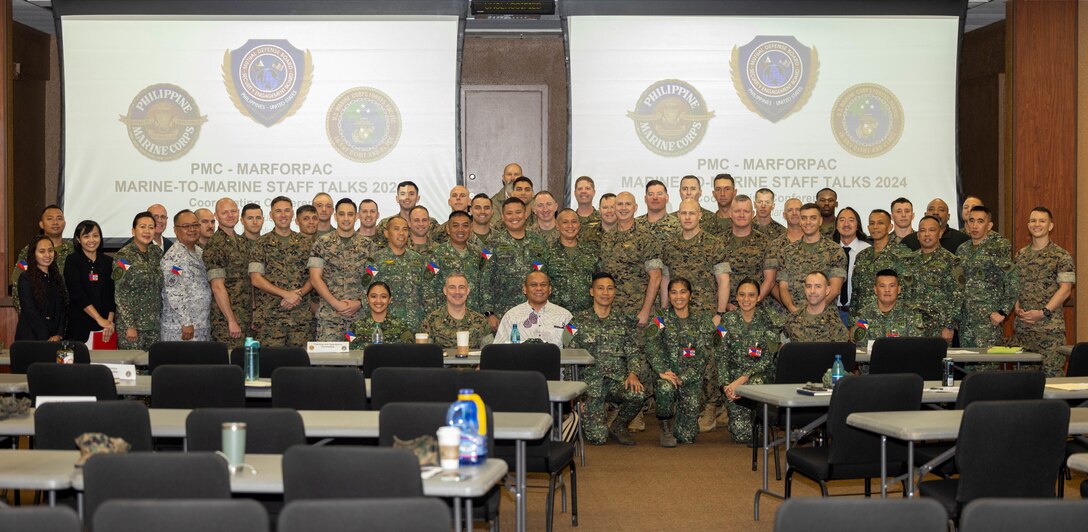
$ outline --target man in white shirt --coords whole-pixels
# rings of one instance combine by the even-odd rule
[[[551,292],[550,278],[544,272],[535,271],[528,274],[525,281],[524,292],[528,301],[512,308],[504,314],[495,335],[494,343],[510,343],[511,331],[514,324],[518,326],[521,342],[535,338],[562,348],[563,331],[570,322],[572,315],[567,309],[548,302]]]

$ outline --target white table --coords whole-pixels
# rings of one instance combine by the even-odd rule
[[[955,364],[984,363],[1016,363],[1019,370],[1021,363],[1040,363],[1044,360],[1041,354],[1026,351],[1019,353],[986,353],[986,348],[949,348],[948,356]],[[855,359],[856,363],[869,363],[871,356],[865,348],[859,347],[856,351]]]
[[[93,350],[89,352],[91,363],[131,364],[135,364],[142,356],[146,366],[146,352],[141,350]],[[10,365],[10,349],[3,349],[0,353],[0,365]]]
[[[1067,465],[1070,469],[1082,472],[1088,472],[1088,453],[1078,453],[1070,455],[1067,461]]]
[[[55,505],[55,492],[70,487],[75,462],[81,454],[77,451],[50,451],[0,450],[0,487],[7,489],[22,489],[47,491],[49,506]]]

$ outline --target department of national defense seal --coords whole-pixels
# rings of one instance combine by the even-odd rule
[[[399,110],[393,100],[382,91],[369,87],[355,87],[340,94],[329,107],[326,117],[326,128],[329,141],[335,150],[347,159],[362,163],[367,163],[379,160],[389,154],[397,145],[402,130],[402,120]]]
[[[862,83],[846,89],[836,100],[831,115],[831,129],[836,140],[842,148],[854,155],[867,158],[880,156],[894,148],[902,134],[904,126],[904,114],[900,102],[890,90],[880,85],[872,83]]]
[[[637,136],[644,146],[654,153],[663,156],[677,156],[687,153],[697,146],[705,135],[708,122],[714,116],[714,112],[707,110],[706,101],[694,87],[686,82],[674,79],[666,79],[653,84],[642,93],[637,102],[634,111],[628,111],[627,116],[633,120]]]
[[[157,161],[167,161],[180,158],[190,151],[197,141],[202,124],[208,120],[206,116],[201,116],[197,104],[190,94],[177,85],[163,83],[149,86],[137,93],[129,107],[127,114],[119,117],[120,122],[126,125],[130,140],[135,148],[144,156]]]
[[[732,80],[738,96],[748,109],[773,122],[778,121],[801,109],[812,94],[819,71],[819,60],[815,47],[805,47],[793,36],[757,36],[749,43],[740,47],[734,47],[730,62]]]
[[[257,40],[251,38],[240,48],[225,52],[222,68],[222,77],[232,101],[240,112],[266,127],[270,127],[296,112],[304,101],[311,84],[313,66],[310,52],[300,50],[284,39]]]

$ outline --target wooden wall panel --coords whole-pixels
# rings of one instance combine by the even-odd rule
[[[9,265],[13,264],[12,255],[12,223],[13,219],[12,208],[15,203],[13,195],[12,148],[12,112],[13,106],[12,79],[13,75],[12,62],[12,6],[10,2],[0,2],[0,204],[2,211],[0,218],[0,339],[7,346],[13,337],[17,318],[8,296],[6,288],[9,283]]]

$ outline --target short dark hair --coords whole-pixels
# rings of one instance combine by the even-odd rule
[[[569,207],[564,207],[566,208],[559,209],[556,213],[556,219],[561,214],[568,211],[573,213],[577,216],[577,211]]]
[[[894,277],[898,279],[898,273],[893,269],[887,268],[881,270],[877,272],[876,277],[888,277],[886,276]]]
[[[487,194],[483,193],[478,193],[474,196],[473,196],[470,202],[474,202],[479,199],[491,200],[490,199],[490,198]]]
[[[702,183],[701,179],[697,176],[689,174],[684,176],[680,179],[681,184],[686,180],[693,179],[697,181],[701,187]]]
[[[392,292],[389,286],[385,282],[377,281],[372,283],[367,287],[366,294],[367,295],[376,287],[380,287],[385,289],[392,299]]]
[[[891,215],[888,211],[881,209],[875,209],[870,212],[870,216],[873,214],[881,214],[885,216],[890,220],[892,219]]]
[[[676,277],[671,279],[667,287],[669,291],[675,284],[681,284],[690,292],[692,291],[691,284],[689,280],[683,277]]]
[[[296,217],[300,217],[303,213],[312,213],[316,214],[317,212],[316,208],[311,204],[302,205],[296,209]]]
[[[735,181],[732,175],[728,173],[721,173],[714,176],[713,182],[717,182],[719,180],[726,180],[730,181],[731,185],[735,187]]]
[[[429,217],[429,211],[425,206],[421,205],[416,205],[416,206],[409,210],[409,216],[414,212],[421,209],[426,212]]]
[[[815,209],[819,210],[819,206],[815,203],[810,202],[802,205],[799,210],[800,211]]]
[[[334,207],[334,210],[339,208],[340,205],[345,204],[349,204],[352,206],[353,210],[357,210],[357,206],[355,202],[349,198],[345,197],[337,201]]]
[[[530,188],[534,187],[533,183],[531,179],[525,176],[520,176],[512,182],[511,188],[515,186],[519,183],[524,182],[529,184]]]
[[[270,206],[274,206],[276,204],[280,202],[287,202],[293,208],[293,201],[289,198],[285,196],[278,196],[274,198],[270,201]]]
[[[182,209],[175,214],[173,218],[173,222],[176,226],[181,215],[186,214],[192,214],[196,215],[191,210],[187,209]]]
[[[261,206],[256,203],[249,203],[245,204],[241,211],[242,216],[244,217],[246,212],[250,210],[257,210],[263,212]]]
[[[588,181],[592,187],[593,186],[595,189],[595,183],[593,179],[589,176],[585,176],[583,175],[576,179],[575,184],[576,188],[579,183],[580,183],[584,181]]]
[[[895,205],[904,203],[909,204],[913,209],[913,203],[908,199],[904,197],[899,197],[891,202],[890,209],[894,210]]]
[[[357,208],[362,206],[362,205],[367,203],[374,204],[376,207],[377,205],[376,201],[370,198],[366,198],[362,200],[359,203]]]
[[[824,191],[831,192],[835,197],[837,201],[837,193],[834,189],[827,187],[826,187],[819,190],[816,195],[818,197],[821,193],[826,192]]]
[[[754,193],[757,194],[770,194],[772,197],[772,201],[775,197],[775,194],[773,190],[763,187],[765,188],[760,188]]]
[[[991,210],[987,207],[983,205],[979,205],[972,208],[969,212],[984,212],[992,221],[992,214]]]
[[[47,211],[52,209],[64,211],[57,204],[51,204],[46,206],[41,210],[40,216],[45,214]]]
[[[601,195],[598,201],[598,206],[602,200],[616,198],[616,194],[612,193],[606,193]]]
[[[143,211],[138,213],[134,216],[132,224],[132,228],[135,229],[138,224],[138,221],[143,218],[151,218],[154,222],[154,216],[148,211]]]
[[[502,206],[502,210],[508,205],[516,203],[524,208],[526,204],[520,198],[514,197],[509,197],[503,201]]]
[[[593,274],[591,278],[591,284],[600,279],[607,279],[612,280],[615,284],[615,278],[610,272],[601,271]]]
[[[462,210],[455,210],[450,213],[448,217],[448,221],[452,220],[456,217],[462,217],[471,219],[471,215],[467,212]]]
[[[418,193],[419,188],[413,181],[407,180],[398,183],[396,188],[399,193],[400,189],[409,186],[413,187]]]
[[[662,181],[654,179],[647,182],[645,186],[645,190],[647,193],[652,186],[660,186],[667,191],[667,187]]]
[[[749,284],[755,287],[756,291],[758,292],[760,288],[760,284],[754,279],[750,277],[746,277],[740,281],[737,285],[737,289],[744,285]]]
[[[76,226],[73,237],[73,241],[76,249],[80,249],[79,237],[89,234],[94,230],[97,229],[101,238],[103,236],[102,231],[98,223],[92,220],[83,220]]]
[[[1042,212],[1046,214],[1051,221],[1053,221],[1053,216],[1050,210],[1043,206],[1038,206],[1030,210],[1029,212]]]

